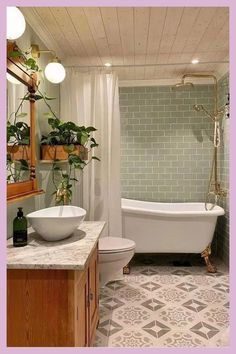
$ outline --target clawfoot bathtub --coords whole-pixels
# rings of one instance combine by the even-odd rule
[[[204,203],[164,203],[150,202],[126,199],[122,199],[122,217],[123,237],[135,240],[137,253],[200,253],[206,263],[207,271],[212,273],[216,272],[216,267],[210,261],[209,257],[211,253],[211,245],[218,215],[224,215],[224,209],[219,206],[215,206],[212,210],[206,211]]]

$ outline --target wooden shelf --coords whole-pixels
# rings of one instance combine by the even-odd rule
[[[8,197],[7,199],[7,203],[12,203],[27,199],[28,198],[37,196],[42,194],[46,192],[43,190],[35,190],[37,191],[32,191],[25,193],[19,194],[16,196]]]
[[[47,164],[51,164],[55,162],[58,163],[68,163],[68,160],[60,160],[56,161],[52,160],[38,160],[38,163]]]

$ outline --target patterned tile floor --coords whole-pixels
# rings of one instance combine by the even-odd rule
[[[191,262],[193,266],[173,266],[173,262],[165,260],[162,264],[151,260],[142,263],[136,262],[132,265],[130,275],[125,275],[123,280],[108,283],[105,287],[100,289],[100,321],[96,336],[95,346],[100,347],[216,347],[229,345],[228,333],[229,325],[229,274],[226,266],[215,259],[219,272],[215,274],[207,274],[203,263]]]

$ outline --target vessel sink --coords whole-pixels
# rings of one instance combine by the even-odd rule
[[[35,231],[44,239],[48,241],[56,241],[64,239],[70,236],[78,227],[85,217],[87,211],[82,208],[75,206],[57,206],[39,210],[31,213],[26,216]]]

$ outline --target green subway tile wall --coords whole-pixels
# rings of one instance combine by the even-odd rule
[[[207,190],[213,152],[213,124],[203,112],[197,112],[193,110],[193,104],[202,104],[211,112],[213,103],[213,85],[196,85],[192,88],[187,87],[173,91],[171,86],[126,87],[120,87],[121,137],[121,175],[122,197],[143,200],[165,202],[177,202],[204,201]],[[226,223],[227,216],[221,219],[217,226],[217,238],[214,248],[226,262],[228,247],[225,243],[227,239]],[[223,163],[220,172],[227,189],[228,164],[224,162],[227,156],[226,147],[220,151],[220,158]],[[227,86],[220,84],[220,104],[224,105],[224,95],[227,90]],[[225,236],[221,235],[226,232]]]
[[[216,241],[217,253],[224,262],[228,264],[229,262],[229,193],[227,198],[222,198],[219,203],[223,207],[225,211],[225,215],[218,219],[216,230]],[[219,175],[221,184],[223,189],[229,190],[229,129],[230,119],[227,119],[226,116],[222,119],[222,123],[221,125],[222,129],[221,146],[219,156]],[[220,79],[218,83],[219,87],[219,108],[223,109],[228,100],[227,99],[227,95],[229,92],[229,75],[227,74]]]
[[[211,85],[197,85],[192,88],[187,87],[173,91],[171,86],[147,87],[120,87],[121,134],[121,174],[122,196],[128,198],[153,201],[168,202],[201,201],[205,199],[212,157],[212,148],[213,129],[212,122],[201,112],[195,112],[192,107],[195,104],[204,104],[208,110],[212,109],[213,90]]]

